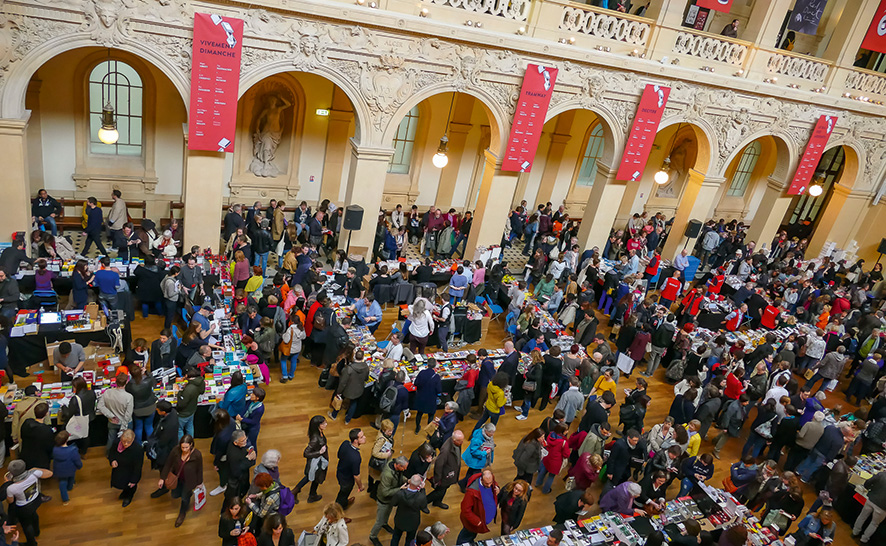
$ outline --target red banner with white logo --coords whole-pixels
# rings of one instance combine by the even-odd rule
[[[661,121],[670,91],[670,87],[648,84],[644,90],[625,148],[622,160],[616,176],[617,180],[634,181],[639,180],[644,170]]]
[[[880,4],[873,18],[868,30],[862,43],[860,48],[882,53],[886,53],[886,0],[881,0]]]
[[[501,168],[502,171],[521,172],[530,172],[537,150],[556,79],[559,69],[532,64],[528,64],[525,74]]]
[[[696,4],[700,7],[723,12],[728,13],[731,9],[733,0],[698,0]]]
[[[789,195],[798,195],[803,193],[807,188],[813,176],[838,119],[836,116],[821,115],[816,124],[787,193]]]
[[[203,150],[225,152],[233,152],[235,132],[243,31],[243,20],[211,14],[195,13],[192,56],[191,92],[188,131],[188,148],[192,150]]]

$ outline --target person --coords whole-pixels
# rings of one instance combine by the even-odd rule
[[[491,465],[494,459],[494,438],[496,427],[493,423],[488,423],[481,428],[474,430],[468,447],[462,455],[462,460],[466,463],[467,469],[465,476],[458,482],[460,487],[464,490],[472,477],[481,472],[483,468]]]
[[[520,480],[516,480],[504,486],[497,495],[498,508],[501,516],[501,532],[502,536],[509,535],[519,528],[524,516],[529,497],[529,485],[526,481]]]
[[[335,502],[345,510],[354,502],[355,497],[348,497],[356,484],[359,492],[363,491],[364,487],[360,478],[362,459],[359,449],[366,442],[366,438],[361,429],[355,428],[350,430],[347,441],[342,442],[338,451],[338,463],[336,475],[340,488]]]
[[[498,422],[506,401],[504,390],[509,384],[509,378],[507,374],[503,372],[497,372],[493,377],[487,387],[487,397],[483,409],[483,413],[477,423],[475,424],[474,431],[479,430],[487,421],[491,421],[491,424],[496,425]]]
[[[111,487],[121,490],[120,498],[124,508],[131,504],[141,477],[144,455],[144,451],[141,444],[135,442],[135,435],[133,431],[127,428],[122,433],[117,441],[113,444],[108,457],[112,469],[111,474]]]
[[[557,527],[561,528],[567,520],[576,520],[585,515],[588,511],[595,501],[590,489],[585,490],[577,489],[576,490],[564,492],[557,497],[554,503],[555,514],[553,520]]]
[[[124,374],[118,374],[115,379],[115,388],[106,390],[98,401],[96,409],[108,418],[108,437],[106,447],[106,451],[110,454],[112,447],[116,441],[120,430],[129,428],[132,421],[134,402],[133,396],[125,388],[129,378]]]
[[[393,459],[394,435],[394,425],[389,419],[385,419],[380,422],[378,429],[378,434],[372,448],[368,469],[368,491],[371,498],[376,501],[377,491],[380,481],[380,476],[388,462]]]
[[[422,416],[426,414],[428,426],[432,423],[435,417],[438,399],[442,394],[442,384],[440,376],[435,372],[436,362],[435,358],[429,358],[425,369],[420,371],[416,376],[413,382],[415,389],[415,395],[413,405],[415,412],[415,434],[420,434]]]
[[[737,30],[738,32],[739,20],[735,18],[733,21],[725,26],[721,32],[721,35],[730,38],[738,38]]]
[[[453,433],[458,422],[458,415],[456,411],[459,407],[457,402],[453,401],[448,401],[444,406],[444,414],[440,417],[434,417],[434,422],[436,425],[436,429],[429,437],[429,442],[435,449],[439,449]]]
[[[230,385],[224,396],[222,401],[218,404],[218,409],[225,410],[230,417],[236,419],[237,416],[241,416],[245,414],[247,407],[247,400],[246,400],[248,389],[244,382],[244,378],[242,372],[238,370],[232,373]]]
[[[860,540],[861,544],[867,544],[877,530],[880,524],[886,516],[886,472],[880,472],[875,475],[864,482],[864,487],[867,491],[867,498],[862,509],[853,526],[852,531],[853,536],[861,535]],[[866,528],[864,525],[867,521],[869,517],[871,519]]]
[[[403,487],[407,480],[405,473],[408,463],[407,457],[399,456],[385,463],[376,493],[376,520],[370,531],[369,538],[374,546],[380,546],[382,542],[378,541],[378,532],[383,528],[393,533],[392,529],[388,524],[390,514],[393,509],[393,500],[396,493]]]
[[[251,512],[253,516],[252,527],[257,529],[262,528],[263,521],[267,518],[278,512],[281,502],[280,486],[269,473],[259,473],[254,477],[252,486],[249,490],[254,492],[245,497],[246,506]]]
[[[23,461],[19,460],[14,460],[9,463],[7,475],[9,480],[6,490],[6,499],[9,505],[9,521],[13,524],[17,523],[21,525],[23,533],[29,546],[38,544],[36,540],[40,533],[39,517],[36,511],[45,500],[41,493],[41,485],[40,480],[50,478],[54,475],[50,470],[43,468],[27,469]],[[7,528],[4,524],[3,532],[7,533]]]
[[[431,312],[426,309],[425,299],[418,299],[413,305],[409,307],[409,315],[410,325],[409,329],[410,337],[410,351],[415,354],[419,354],[423,355],[428,339],[434,328],[434,322]]]
[[[397,490],[391,501],[392,506],[396,507],[396,512],[394,518],[394,525],[391,542],[391,546],[399,546],[401,537],[405,536],[405,544],[409,546],[420,526],[421,518],[421,513],[427,509],[428,502],[424,490],[424,477],[419,474],[414,474],[406,481],[405,486]]]
[[[214,450],[223,454],[219,459],[220,466],[213,464],[218,468],[220,479],[224,478],[224,487],[221,491],[213,490],[211,494],[218,494],[224,492],[226,501],[236,496],[241,497],[246,494],[249,486],[249,469],[255,464],[256,454],[253,446],[249,445],[245,432],[241,430],[232,430],[227,443],[216,442]],[[220,414],[220,419],[224,418],[224,414]],[[165,488],[159,494],[165,493]]]
[[[607,464],[607,471],[606,476],[608,480],[604,489],[604,493],[616,485],[620,484],[627,480],[630,476],[631,468],[630,470],[631,454],[638,445],[640,440],[640,436],[637,430],[629,429],[624,437],[616,441],[612,448]]]
[[[446,492],[450,486],[458,482],[462,460],[460,448],[463,444],[464,438],[463,431],[455,430],[452,434],[442,445],[434,464],[434,471],[431,481],[434,488],[428,496],[428,502],[439,508],[448,509],[448,505],[443,502]]]
[[[52,452],[52,467],[54,476],[58,479],[61,499],[64,505],[69,505],[69,492],[73,489],[75,482],[76,471],[82,468],[82,461],[77,447],[69,444],[70,435],[67,431],[63,430],[56,434],[55,439],[55,446]]]
[[[170,488],[172,498],[181,498],[179,513],[175,521],[174,527],[180,527],[184,521],[190,505],[190,500],[195,488],[203,483],[203,467],[202,454],[195,446],[193,437],[185,435],[180,438],[179,443],[171,452],[161,472],[157,489]]]
[[[684,477],[682,480],[678,498],[689,494],[692,489],[700,484],[705,482],[713,476],[714,468],[712,455],[708,453],[689,457],[682,462],[681,469]]]
[[[54,445],[55,445],[53,428],[43,422],[49,411],[49,404],[41,402],[34,407],[34,417],[26,419],[21,425],[20,434],[21,447],[19,453],[20,458],[26,463],[28,469],[35,468],[48,468],[51,462]]]
[[[349,424],[356,412],[358,399],[362,396],[365,390],[365,384],[369,376],[369,367],[364,360],[364,352],[358,348],[354,353],[354,361],[346,363],[340,373],[340,379],[336,391],[336,396],[340,397],[342,402],[341,409],[332,411],[328,414],[332,420],[336,420],[340,411],[345,411],[345,425]],[[340,503],[346,509],[345,503]]]
[[[85,256],[93,243],[96,245],[99,255],[105,255],[106,251],[101,242],[101,235],[103,228],[103,216],[101,208],[98,207],[98,200],[94,197],[88,197],[86,203],[86,223],[85,230],[86,236],[84,246],[81,254]]]
[[[828,539],[832,542],[836,532],[836,526],[833,511],[829,509],[824,509],[819,512],[810,512],[798,525],[798,530],[791,535],[795,540],[796,546],[811,546],[815,544],[823,544],[823,541]]]
[[[635,512],[634,505],[634,500],[640,497],[642,493],[642,489],[640,485],[631,481],[627,481],[611,489],[600,498],[600,509],[605,512],[610,511],[615,512],[627,517],[633,516]],[[636,512],[641,515],[645,515],[645,510],[637,509]]]
[[[291,314],[291,319],[282,336],[280,345],[281,383],[285,383],[293,379],[306,334],[302,320],[296,311]]]
[[[120,278],[119,274],[115,268],[111,267],[110,259],[106,256],[100,259],[101,268],[94,273],[94,285],[99,288],[99,302],[105,304],[111,309],[116,309],[118,302],[118,287],[120,284]]]
[[[567,423],[560,423],[555,426],[553,431],[546,436],[545,443],[545,447],[549,453],[542,460],[539,466],[538,475],[535,483],[536,487],[543,486],[542,491],[545,495],[550,493],[553,480],[559,473],[563,465],[563,461],[568,460],[570,451],[567,445],[565,436],[568,429]]]
[[[582,411],[584,404],[584,396],[580,390],[580,379],[576,376],[569,377],[569,389],[562,393],[556,408],[565,412],[565,422],[569,427],[578,413]]]
[[[151,465],[152,469],[160,469],[165,463],[170,453],[177,443],[178,437],[178,417],[177,412],[170,402],[165,400],[160,400],[156,406],[156,411],[159,419],[147,443],[147,453],[152,461]]]
[[[320,415],[316,415],[309,421],[308,434],[309,441],[304,451],[306,462],[304,476],[292,491],[297,505],[299,501],[298,496],[302,488],[310,482],[311,486],[307,502],[312,503],[321,500],[322,496],[317,493],[318,486],[325,480],[326,472],[329,462],[326,437],[324,432],[328,424],[326,418]]]
[[[522,384],[523,396],[523,401],[522,410],[516,417],[517,420],[526,420],[530,411],[540,393],[540,386],[542,379],[544,360],[543,356],[540,350],[537,349],[530,352],[531,363],[524,374],[524,380]]]
[[[147,440],[153,434],[153,423],[157,400],[153,390],[156,384],[156,378],[151,375],[146,376],[142,368],[137,365],[128,366],[132,379],[126,384],[125,389],[133,398],[132,416],[133,420],[133,430],[136,436],[136,441],[140,443]]]
[[[286,518],[281,514],[275,513],[266,518],[263,524],[262,533],[259,537],[258,542],[258,546],[296,546],[296,538],[293,530],[287,526]]]
[[[53,356],[53,363],[60,373],[60,380],[64,382],[69,382],[73,380],[73,376],[82,370],[86,360],[86,356],[83,347],[79,343],[62,342],[55,348]]]
[[[247,531],[248,527],[244,525],[245,519],[245,513],[240,497],[232,497],[225,505],[219,521],[218,531],[218,535],[222,540],[222,546],[238,546],[239,536]]]
[[[176,407],[179,419],[179,438],[186,434],[193,437],[194,431],[194,418],[197,409],[199,397],[205,391],[205,382],[203,377],[197,368],[189,368],[186,374],[188,381],[187,383],[178,394],[176,400]]]
[[[257,447],[257,440],[261,427],[261,420],[264,413],[264,401],[266,394],[264,389],[260,387],[255,387],[249,397],[249,402],[245,412],[241,415],[237,415],[235,419],[246,433],[249,444],[255,448]]]
[[[478,534],[483,534],[489,532],[489,526],[497,517],[497,505],[496,500],[500,491],[491,468],[486,468],[477,474],[472,475],[468,483],[460,508],[460,520],[463,527],[456,540],[456,544],[463,544],[475,540]]]
[[[324,515],[313,530],[315,534],[321,537],[321,541],[327,546],[348,546],[349,542],[349,535],[342,507],[336,503],[330,503],[324,509]]]

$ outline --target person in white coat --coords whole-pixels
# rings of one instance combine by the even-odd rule
[[[348,546],[349,542],[349,536],[347,526],[345,522],[343,508],[334,502],[327,505],[324,509],[324,516],[314,528],[314,533],[325,538],[325,546]]]

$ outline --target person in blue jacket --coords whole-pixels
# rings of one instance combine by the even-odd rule
[[[247,391],[247,387],[244,383],[243,374],[239,371],[235,371],[231,376],[231,386],[225,394],[223,400],[219,403],[218,408],[224,410],[229,414],[231,418],[235,418],[239,416],[243,416],[246,411],[247,401],[246,403]]]
[[[416,413],[415,420],[415,433],[420,434],[422,416],[427,414],[427,423],[430,424],[434,419],[437,408],[437,400],[442,394],[442,390],[441,377],[435,372],[436,360],[429,357],[426,368],[418,373],[413,383],[416,389],[413,406]]]
[[[87,224],[85,230],[86,235],[85,244],[82,253],[85,256],[87,252],[94,242],[97,247],[100,255],[105,255],[106,251],[101,242],[101,235],[103,228],[103,219],[102,210],[98,207],[98,203],[95,197],[89,197],[86,204]]]
[[[65,506],[69,503],[69,497],[68,492],[74,487],[76,470],[83,468],[82,461],[77,447],[73,445],[68,445],[70,435],[67,431],[63,430],[56,434],[55,439],[55,446],[52,453],[53,467],[53,473],[54,477],[58,478],[61,498]]]
[[[739,462],[734,463],[730,469],[730,477],[733,485],[739,489],[732,493],[736,496],[743,495],[750,484],[754,482],[758,474],[757,466],[755,463],[755,458],[748,454]]]
[[[246,432],[249,445],[251,445],[257,449],[257,438],[260,431],[261,421],[264,411],[263,401],[266,393],[261,387],[255,387],[250,396],[250,403],[242,416],[238,415],[236,419],[240,424],[242,429]]]
[[[495,445],[493,441],[494,435],[496,430],[496,426],[490,422],[479,428],[473,431],[469,445],[462,455],[462,459],[465,463],[467,467],[466,475],[458,483],[463,492],[472,476],[479,474],[486,467],[492,464],[494,460],[494,449]]]

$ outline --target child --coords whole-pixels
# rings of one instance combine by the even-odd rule
[[[77,447],[67,445],[71,435],[66,431],[62,430],[55,435],[55,446],[52,453],[53,465],[53,475],[58,478],[61,497],[64,505],[69,505],[69,497],[68,492],[74,487],[76,471],[82,467],[82,461]]]

